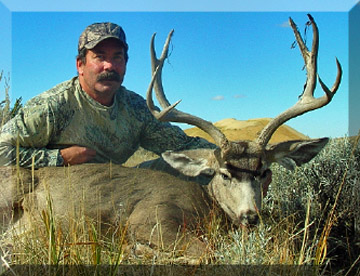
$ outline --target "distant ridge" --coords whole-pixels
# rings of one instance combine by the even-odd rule
[[[243,121],[231,118],[225,119],[219,121],[213,124],[217,127],[225,134],[228,139],[233,141],[240,140],[254,140],[256,136],[271,119],[272,118],[266,118],[252,119]],[[275,143],[288,140],[309,139],[309,137],[286,125],[281,125],[277,130],[272,137],[269,143]],[[211,142],[213,142],[212,138],[207,134],[201,130],[195,127],[184,130],[187,135],[192,136],[198,136],[206,139]]]

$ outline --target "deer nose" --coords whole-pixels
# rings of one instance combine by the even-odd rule
[[[249,211],[243,214],[239,217],[239,224],[243,226],[250,227],[256,226],[258,224],[259,218],[257,213],[253,211]]]

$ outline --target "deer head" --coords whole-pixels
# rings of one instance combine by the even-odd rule
[[[289,20],[304,60],[307,73],[307,77],[303,92],[297,103],[270,121],[263,129],[254,141],[229,141],[222,132],[210,122],[189,114],[179,111],[175,107],[180,101],[172,105],[167,100],[162,86],[161,73],[164,61],[167,57],[169,44],[174,30],[169,33],[160,58],[157,58],[154,48],[155,33],[152,37],[150,49],[153,75],[147,93],[147,103],[150,110],[157,119],[162,121],[186,123],[198,127],[210,135],[214,140],[218,148],[214,150],[195,151],[179,152],[166,152],[162,155],[165,161],[186,175],[196,176],[202,173],[214,176],[208,187],[210,193],[235,224],[244,225],[256,223],[261,206],[262,197],[271,181],[271,172],[269,167],[271,163],[276,162],[291,170],[296,166],[310,161],[328,143],[328,138],[324,138],[299,141],[288,141],[272,145],[268,143],[273,134],[282,124],[291,119],[312,110],[320,108],[326,105],[331,101],[341,82],[342,70],[339,62],[336,58],[337,70],[337,76],[333,86],[330,90],[317,75],[317,59],[319,43],[319,37],[317,25],[312,17],[308,15],[313,31],[313,38],[311,52],[306,46],[295,24],[291,18]],[[315,98],[313,94],[318,80],[325,93],[321,98]],[[152,98],[152,89],[154,89],[159,103],[164,110],[159,111],[155,108]]]

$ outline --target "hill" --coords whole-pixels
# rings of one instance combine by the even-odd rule
[[[240,140],[253,140],[256,136],[271,119],[269,118],[249,119],[251,120],[243,121],[230,118],[219,121],[213,124],[217,127],[225,134],[228,139],[233,141]],[[271,138],[270,143],[275,143],[288,140],[309,139],[309,137],[304,135],[292,128],[286,125],[281,125],[277,130]],[[188,136],[198,136],[206,139],[211,142],[214,140],[207,134],[201,130],[196,127],[184,130]]]

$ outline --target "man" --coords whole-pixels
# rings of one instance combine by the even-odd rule
[[[79,40],[76,64],[78,76],[62,83],[30,100],[13,119],[3,126],[0,135],[0,165],[7,165],[16,164],[17,159],[21,167],[31,167],[33,163],[35,167],[71,165],[89,162],[112,162],[120,164],[125,162],[140,146],[155,153],[160,154],[167,150],[179,150],[206,147],[214,147],[214,145],[200,138],[190,138],[179,128],[166,123],[158,122],[150,113],[143,98],[121,86],[125,75],[128,58],[128,46],[126,42],[125,34],[121,27],[112,23],[96,23],[87,27],[81,35]]]

